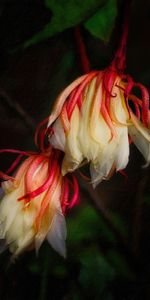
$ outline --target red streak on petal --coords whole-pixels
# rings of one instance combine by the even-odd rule
[[[49,118],[48,127],[51,126],[51,125],[57,118],[60,114],[62,110],[62,108],[66,100],[71,93],[88,75],[86,75],[88,74],[84,75],[78,78],[74,81],[62,91],[62,92],[58,97],[55,102],[55,103],[52,113]]]
[[[90,81],[98,74],[98,71],[94,71],[94,72],[89,73],[85,79],[78,88],[73,99],[71,97],[71,101],[68,102],[67,110],[68,116],[69,120],[71,116],[75,106],[78,100],[78,99],[82,92],[85,87],[89,82]]]
[[[65,103],[62,109],[61,115],[60,116],[63,126],[65,132],[68,132],[70,128],[70,123],[68,118],[67,109],[66,108],[67,104]]]
[[[22,177],[22,175],[23,177],[25,172],[28,168],[28,167],[34,159],[35,157],[36,156],[31,156],[25,160],[21,165],[17,171],[16,176],[15,174],[15,178],[18,182]]]
[[[54,171],[51,177],[51,183],[49,185],[48,191],[45,196],[41,204],[41,207],[39,213],[36,218],[36,227],[38,231],[38,227],[39,228],[41,224],[41,220],[51,200],[51,196],[52,197],[54,192],[57,187],[57,185],[59,182],[59,177],[60,171],[58,167],[58,165],[56,165],[55,172]]]
[[[71,93],[68,98],[67,101],[67,106],[66,107],[68,113],[68,109],[70,105],[70,102],[71,104],[73,100],[78,89],[78,87],[76,87]]]
[[[77,103],[79,110],[81,110],[82,104],[82,94],[80,94],[79,99],[78,97]]]
[[[101,107],[101,113],[106,123],[110,129],[111,133],[111,137],[110,141],[111,140],[117,136],[116,131],[114,127],[111,119],[107,110],[105,106],[104,100],[102,100]]]
[[[26,173],[25,177],[26,187],[27,191],[30,191],[31,190],[32,182],[33,177],[35,172],[40,165],[45,159],[46,158],[42,155],[39,155],[35,157],[35,158],[29,167]]]
[[[54,162],[51,167],[49,171],[49,173],[48,177],[44,183],[39,187],[33,191],[29,192],[23,196],[19,198],[18,197],[18,201],[20,201],[24,199],[28,199],[28,201],[29,201],[34,198],[36,197],[45,191],[49,188],[53,181],[53,177],[56,171],[56,167],[57,165],[55,161]],[[32,177],[34,173],[36,170],[35,166],[31,166],[34,167],[29,171],[32,172],[28,174],[27,180],[29,181],[29,179],[32,180]],[[29,182],[26,183],[29,185]],[[37,163],[36,166],[38,166]]]

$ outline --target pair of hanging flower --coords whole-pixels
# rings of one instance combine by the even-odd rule
[[[64,215],[67,209],[72,207],[78,200],[78,183],[72,172],[85,163],[90,163],[91,181],[94,187],[101,181],[110,177],[114,171],[118,171],[124,169],[128,163],[130,142],[134,143],[143,155],[148,164],[150,160],[150,125],[149,94],[147,89],[141,83],[135,83],[131,77],[123,73],[125,66],[125,56],[126,30],[122,38],[120,46],[110,66],[102,71],[92,71],[78,78],[72,83],[58,96],[53,110],[48,120],[47,128],[43,130],[37,128],[36,135],[36,143],[39,137],[41,153],[29,153],[20,151],[6,150],[1,150],[1,152],[14,152],[19,154],[17,158],[9,169],[5,174],[1,172],[1,177],[5,180],[2,184],[2,188],[3,196],[0,205],[0,238],[5,240],[11,252],[15,257],[29,247],[34,247],[38,251],[43,241],[46,239],[56,251],[65,257],[66,253],[65,243],[66,235],[66,225]],[[8,175],[15,170],[23,155],[28,156],[16,171],[13,177]],[[141,93],[140,99],[133,92],[133,88],[138,88]],[[44,147],[44,139],[48,134],[48,147]]]

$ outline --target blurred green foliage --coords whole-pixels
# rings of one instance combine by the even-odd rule
[[[95,14],[84,23],[85,28],[94,36],[101,39],[105,42],[108,42],[111,33],[114,27],[114,22],[117,15],[117,5],[116,0],[108,0],[103,7],[98,10]]]
[[[87,30],[93,35],[105,41],[108,41],[114,25],[115,18],[117,14],[117,5],[116,0],[88,0],[84,1],[76,0],[72,0],[68,1],[64,0],[45,0],[45,4],[52,14],[51,21],[47,24],[44,27],[41,31],[36,34],[29,40],[24,43],[24,47],[27,47],[37,43],[43,40],[48,39],[56,34],[65,30],[65,29],[73,27],[79,25],[82,21]]]
[[[52,299],[65,299],[69,300],[73,299],[77,300],[84,299],[107,300],[126,299],[117,297],[117,293],[115,287],[116,280],[125,280],[127,284],[134,284],[136,279],[134,270],[131,267],[126,256],[121,253],[117,245],[117,240],[115,234],[103,219],[103,217],[89,204],[83,204],[75,209],[73,213],[68,216],[67,221],[68,234],[67,243],[68,254],[66,259],[61,258],[46,242],[40,249],[38,257],[36,257],[34,251],[24,255],[17,260],[14,265],[10,264],[4,272],[7,281],[9,282],[10,290],[6,292],[5,296],[12,297],[11,299],[27,299],[37,299],[41,300]],[[17,285],[17,295],[13,293],[13,283],[10,283],[12,276]],[[3,262],[8,259],[8,254],[1,255]],[[23,288],[23,283],[25,277],[26,279],[26,289]],[[34,286],[33,282],[37,283]],[[30,289],[30,294],[28,294]]]

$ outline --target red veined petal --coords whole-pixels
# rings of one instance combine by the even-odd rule
[[[106,123],[110,129],[111,133],[111,139],[116,138],[116,131],[114,127],[111,119],[105,106],[105,104],[103,100],[102,99],[101,108],[101,113]]]
[[[89,75],[85,74],[87,75],[84,75],[78,78],[74,81],[62,91],[56,100],[54,106],[53,110],[49,118],[48,127],[51,126],[51,125],[57,118],[60,114],[63,106],[67,98],[74,89]]]
[[[55,172],[52,172],[51,177],[51,182],[49,182],[49,185],[48,190],[45,196],[42,201],[41,205],[40,210],[36,218],[36,228],[38,229],[40,225],[43,214],[44,216],[45,211],[47,208],[50,202],[51,199],[51,195],[52,196],[59,181],[58,176],[59,178],[60,171],[57,165],[55,167]]]
[[[70,119],[72,113],[75,106],[80,95],[85,87],[89,82],[90,81],[97,75],[98,71],[94,71],[94,72],[89,73],[86,78],[85,78],[81,84],[78,88],[73,99],[70,99],[73,101],[69,101],[68,104],[67,108],[68,118]]]
[[[46,180],[41,186],[34,190],[34,191],[31,191],[22,196],[22,197],[18,198],[18,201],[24,200],[23,199],[29,199],[29,202],[32,199],[36,197],[45,191],[46,191],[52,183],[53,182],[53,176],[54,176],[56,170],[56,162],[55,161],[52,164],[51,168],[50,168],[50,171],[48,177]],[[29,174],[29,178],[27,178],[28,182],[30,177],[30,178],[31,181],[32,176],[34,174],[35,171],[35,166],[34,166],[34,172],[33,172],[33,169],[29,171],[31,171],[31,174]],[[31,178],[30,178],[31,175]],[[29,182],[28,183],[29,184]]]
[[[68,117],[66,106],[68,104],[64,103],[64,105],[62,109],[61,115],[60,116],[63,126],[63,127],[66,133],[67,132],[68,132],[70,127],[70,123]]]

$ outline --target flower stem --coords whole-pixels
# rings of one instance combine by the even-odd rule
[[[88,73],[90,70],[90,64],[87,54],[85,46],[82,35],[81,36],[81,31],[79,26],[77,26],[74,31],[75,39],[76,43],[79,56],[80,57],[81,65],[83,73]]]
[[[128,35],[129,29],[129,16],[130,8],[132,0],[126,0],[125,4],[123,20],[122,25],[122,31],[121,38],[119,44],[119,46],[115,54],[115,56],[112,63],[112,66],[119,71],[123,72],[126,67],[126,47]]]

